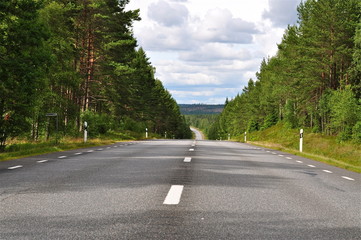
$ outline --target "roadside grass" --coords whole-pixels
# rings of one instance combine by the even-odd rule
[[[142,138],[141,134],[137,134],[132,132],[121,133],[115,132],[110,132],[105,135],[92,138],[88,139],[87,143],[83,143],[83,138],[77,138],[63,137],[56,143],[54,138],[48,141],[31,142],[21,139],[14,139],[9,142],[4,151],[6,152],[0,153],[0,162],[15,159],[38,155],[49,153],[89,147],[105,145],[112,144],[116,142],[134,140]]]
[[[262,131],[247,133],[248,142],[253,144],[287,152],[297,155],[309,158],[332,165],[356,172],[361,173],[361,144],[351,142],[338,142],[337,137],[335,136],[327,136],[317,133],[312,133],[310,129],[304,129],[303,153],[299,153],[299,130],[287,128],[282,122],[272,127]]]

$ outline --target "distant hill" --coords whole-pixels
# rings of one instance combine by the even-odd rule
[[[183,115],[194,115],[213,114],[218,114],[222,112],[224,107],[224,104],[213,105],[203,104],[179,104],[180,110]]]

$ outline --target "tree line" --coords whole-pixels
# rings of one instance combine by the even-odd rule
[[[228,134],[239,135],[246,131],[255,131],[265,129],[281,121],[285,122],[287,126],[292,128],[303,127],[309,127],[312,131],[330,135],[337,135],[340,141],[353,140],[361,143],[361,18],[361,2],[357,0],[308,0],[301,3],[298,7],[298,23],[286,29],[276,55],[263,60],[259,71],[256,75],[256,80],[250,79],[247,86],[233,99],[226,102],[226,107],[208,133],[209,139],[225,138]]]
[[[155,68],[151,64],[143,49],[138,47],[132,32],[133,21],[140,21],[139,10],[126,11],[125,7],[129,0],[9,0],[0,2],[0,148],[4,149],[7,138],[22,135],[29,136],[35,141],[44,136],[49,129],[47,113],[57,113],[59,131],[64,135],[78,135],[83,128],[83,121],[90,121],[91,129],[99,133],[104,133],[111,129],[139,131],[144,131],[146,127],[152,132],[163,135],[166,130],[169,136],[180,138],[187,138],[191,136],[190,130],[181,114],[177,103],[154,75]]]

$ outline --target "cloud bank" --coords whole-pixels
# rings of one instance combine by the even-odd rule
[[[234,97],[245,86],[250,78],[254,78],[262,59],[276,53],[277,49],[276,43],[280,41],[286,25],[295,23],[297,19],[296,7],[302,0],[255,0],[251,1],[189,0],[132,0],[129,5],[130,10],[140,8],[142,21],[134,24],[134,33],[139,43],[146,51],[156,69],[156,77],[162,81],[167,89],[171,92],[178,103],[224,103],[226,97]]]

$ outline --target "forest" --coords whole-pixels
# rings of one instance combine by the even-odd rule
[[[147,128],[153,133],[162,135],[166,132],[176,138],[191,138],[191,133],[185,119],[181,114],[178,105],[169,92],[163,87],[162,82],[154,77],[155,68],[151,65],[144,50],[138,46],[132,32],[133,21],[140,21],[139,10],[126,11],[125,7],[130,0],[8,0],[0,2],[0,151],[4,150],[7,139],[20,136],[36,141],[45,138],[49,131],[55,131],[55,118],[49,117],[49,112],[57,116],[57,127],[60,135],[78,136],[82,133],[84,121],[88,122],[90,131],[93,135],[105,133],[110,130],[142,132]]]
[[[302,2],[298,7],[298,23],[286,29],[276,55],[263,60],[255,80],[250,79],[247,86],[236,96],[231,100],[227,102],[224,110],[209,130],[208,135],[210,139],[225,138],[229,132],[233,136],[239,136],[246,131],[250,132],[266,129],[280,122],[290,128],[308,128],[315,133],[321,133],[328,136],[337,136],[338,141],[350,141],[361,143],[361,4],[360,0],[308,0]]]

